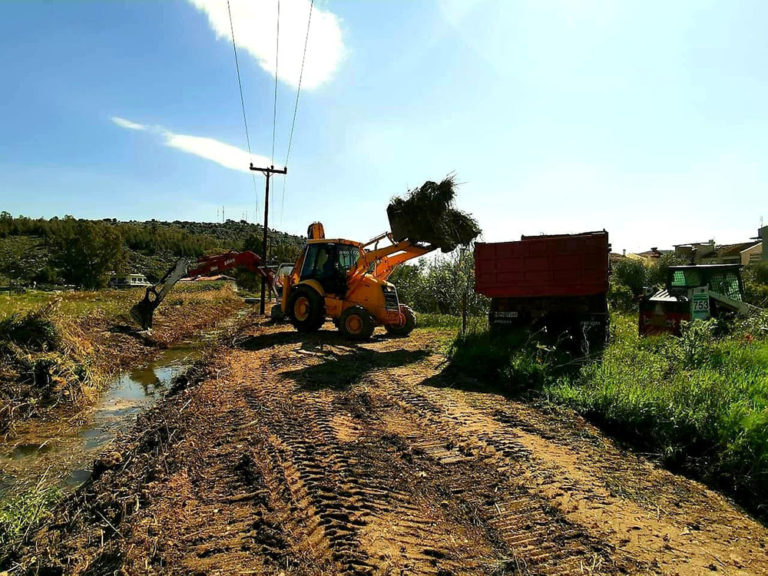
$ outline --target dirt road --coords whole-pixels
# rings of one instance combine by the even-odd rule
[[[436,332],[418,331],[406,340],[389,339],[381,333],[370,343],[352,346],[330,331],[308,337],[284,327],[253,326],[216,356],[198,378],[145,417],[134,435],[100,463],[98,477],[60,510],[60,522],[43,530],[24,553],[30,572],[43,568],[49,573],[128,574],[558,574],[768,574],[768,531],[715,493],[620,450],[594,428],[567,411],[546,412],[496,395],[471,391],[474,383],[446,375]]]

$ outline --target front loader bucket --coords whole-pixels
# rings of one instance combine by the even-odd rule
[[[158,299],[157,294],[152,288],[148,288],[144,298],[130,309],[130,316],[145,330],[152,328],[153,315],[154,311],[158,305]]]

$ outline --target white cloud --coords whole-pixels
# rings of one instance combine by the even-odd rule
[[[230,0],[231,11],[237,45],[248,52],[258,63],[261,68],[275,76],[277,1]],[[339,66],[345,52],[339,18],[329,11],[322,10],[315,5],[313,10],[302,86],[309,89],[316,88],[330,79]],[[278,79],[293,86],[298,85],[310,6],[309,0],[280,0],[280,19]],[[187,0],[195,7],[206,14],[210,25],[217,37],[232,41],[229,17],[226,0]]]
[[[160,135],[163,139],[165,145],[216,163],[226,168],[243,172],[250,173],[249,166],[251,162],[256,166],[265,167],[270,165],[270,161],[267,157],[249,153],[245,150],[212,138],[174,133],[160,126],[154,127],[130,121],[120,117],[115,116],[111,118],[115,124],[123,128],[131,130],[148,131]]]
[[[117,116],[114,116],[110,119],[116,124],[121,127],[132,130],[146,130],[148,127],[145,125],[133,122]]]
[[[249,163],[252,162],[259,167],[269,166],[270,162],[268,158],[257,155],[251,155],[245,150],[212,138],[179,134],[163,131],[166,145],[217,163],[227,168],[244,172],[249,172]]]

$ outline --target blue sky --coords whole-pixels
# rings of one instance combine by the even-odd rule
[[[714,238],[723,243],[753,237],[768,205],[768,43],[766,2],[612,2],[588,0],[339,2],[318,0],[314,8],[307,62],[283,203],[283,177],[273,179],[271,225],[300,234],[311,220],[322,220],[328,234],[364,240],[387,228],[385,208],[391,196],[454,170],[462,183],[458,205],[478,217],[486,240],[514,239],[526,234],[608,229],[615,251]],[[90,218],[215,220],[222,205],[228,218],[262,219],[264,178],[257,174],[255,187],[240,159],[248,159],[225,0],[0,3],[0,209],[30,216],[72,215]],[[253,155],[271,158],[274,85],[274,30],[277,0],[231,0]],[[275,165],[285,160],[309,4],[307,0],[282,0]]]

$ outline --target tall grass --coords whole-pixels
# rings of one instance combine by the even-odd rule
[[[52,509],[61,499],[63,493],[56,487],[46,486],[43,476],[38,484],[25,492],[15,496],[0,503],[0,567],[5,563],[5,558],[13,555],[36,525],[52,517]]]
[[[668,337],[638,338],[635,322],[620,317],[616,323],[616,334],[600,361],[585,366],[574,379],[562,378],[546,387],[545,393],[551,400],[569,405],[601,423],[615,433],[659,453],[667,465],[695,472],[712,482],[732,488],[740,495],[757,501],[761,507],[768,504],[768,340],[755,337],[753,331],[737,330],[729,335],[716,337],[714,322],[694,322],[685,328],[681,338]]]
[[[765,319],[758,317],[719,336],[715,322],[693,322],[684,329],[682,337],[665,336],[640,338],[635,317],[614,315],[611,341],[600,356],[580,365],[575,358],[570,361],[554,349],[533,340],[498,339],[482,333],[455,338],[451,354],[452,365],[482,378],[494,386],[514,391],[524,388],[537,390],[544,399],[571,407],[608,429],[612,433],[658,454],[668,466],[692,473],[715,485],[728,488],[762,514],[768,513],[768,421],[768,340]]]

